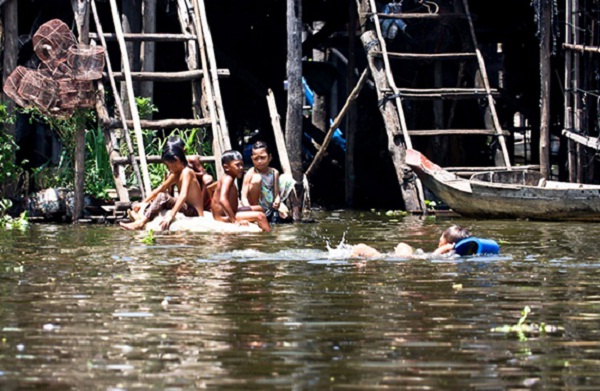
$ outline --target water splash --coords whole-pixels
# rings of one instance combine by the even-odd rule
[[[336,247],[332,247],[328,239],[326,242],[326,246],[328,253],[328,259],[345,259],[350,258],[351,253],[353,246],[346,243],[345,240],[346,232],[343,232],[342,238],[340,242]]]

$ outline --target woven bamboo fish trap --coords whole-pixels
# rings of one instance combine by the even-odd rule
[[[33,46],[35,52],[40,60],[52,68],[56,68],[59,64],[66,61],[69,48],[77,43],[75,37],[67,25],[59,19],[53,19],[40,26],[32,38]]]
[[[92,46],[79,44],[69,48],[67,56],[67,62],[73,71],[74,78],[78,80],[96,80],[101,78],[105,63],[105,49],[100,46]]]
[[[49,112],[50,108],[56,103],[58,86],[57,82],[51,78],[44,75],[41,72],[34,71],[30,72],[27,72],[23,77],[19,85],[18,94],[21,98],[31,102],[43,112]]]
[[[22,79],[29,73],[36,71],[22,66],[17,66],[14,70],[8,77],[5,82],[3,89],[4,93],[17,104],[22,107],[26,107],[31,106],[30,102],[19,94],[18,92]]]

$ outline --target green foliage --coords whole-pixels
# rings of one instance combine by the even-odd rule
[[[2,199],[0,202],[0,228],[5,229],[13,229],[26,230],[29,226],[29,220],[28,222],[27,212],[23,212],[18,218],[13,218],[7,214],[8,210],[12,206],[12,202],[7,199]]]
[[[109,157],[106,148],[104,135],[100,126],[97,126],[86,133],[85,191],[88,194],[100,199],[108,199],[107,190],[114,186],[114,181]]]
[[[141,242],[147,245],[154,245],[156,242],[156,238],[154,234],[154,230],[153,229],[149,229],[147,233],[141,240]]]
[[[431,211],[435,211],[437,206],[437,203],[434,201],[429,200],[425,200],[425,203],[427,210]]]
[[[135,99],[138,110],[139,116],[141,118],[150,118],[154,112],[158,112],[158,108],[152,102],[151,98],[145,97],[136,97]]]
[[[533,323],[524,323],[532,309],[528,306],[525,306],[521,313],[521,317],[515,325],[504,325],[499,327],[495,327],[490,330],[493,332],[498,332],[507,334],[510,333],[516,333],[520,341],[526,341],[527,339],[526,334],[533,334],[538,333],[542,334],[547,333],[555,333],[564,329],[563,328],[543,323],[539,324]]]
[[[11,183],[16,183],[23,172],[20,166],[15,161],[15,152],[18,148],[14,140],[13,136],[7,133],[6,130],[5,124],[12,124],[15,122],[15,118],[13,114],[9,113],[6,105],[0,102],[0,194],[5,194],[5,186],[7,186]]]

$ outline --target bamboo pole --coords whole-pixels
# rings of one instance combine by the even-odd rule
[[[185,0],[177,0],[177,6],[178,16],[181,28],[183,34],[196,36],[194,29],[195,27],[190,19],[190,14]],[[198,70],[199,66],[198,49],[197,40],[190,40],[185,43],[186,51],[186,63],[189,70]],[[201,83],[197,80],[192,80],[191,84],[192,100],[192,110],[194,118],[200,118],[203,116],[200,102],[202,94]]]
[[[112,65],[107,51],[105,51],[106,66],[112,91],[114,96],[115,102],[120,118],[129,156],[134,156],[134,150],[132,141],[130,135],[128,126],[126,122],[125,110],[124,110],[121,97],[114,78],[114,74],[112,70]],[[92,12],[99,38],[103,47],[107,48],[106,41],[104,38],[103,29],[98,16],[95,0],[91,0],[91,4]],[[139,167],[135,158],[131,158],[131,163],[137,180],[140,185],[140,190],[142,198],[147,197]]]
[[[209,27],[204,4],[204,0],[193,0],[196,4],[195,9],[199,14],[205,45],[214,94],[215,95],[210,97],[215,100],[215,104],[218,116],[220,131],[223,141],[224,148],[229,149],[231,148],[231,144],[225,116],[222,104],[222,99],[220,89],[212,36]]]
[[[203,78],[203,89],[205,93],[205,100],[208,107],[209,115],[211,123],[213,138],[213,155],[219,159],[223,152],[230,148],[226,148],[222,139],[218,122],[213,94],[213,90],[212,83],[210,78]],[[191,9],[190,16],[195,27],[201,63],[203,71],[207,71],[209,67],[205,45],[205,39],[198,15],[197,2],[194,0],[191,6],[188,0],[187,1],[188,9]],[[222,165],[219,161],[216,165],[217,178],[220,178],[224,173]]]
[[[497,131],[497,137],[502,150],[504,164],[507,169],[511,169],[510,157],[509,156],[506,144],[505,139],[501,132],[502,128],[499,122],[498,116],[493,98],[492,97],[484,59],[478,46],[477,40],[468,4],[468,0],[463,0],[463,4],[468,21],[470,31],[480,71],[482,80],[483,80],[487,95],[488,107],[489,107],[495,130]]]
[[[123,36],[126,41],[133,42],[144,42],[148,41],[157,42],[179,42],[194,41],[197,39],[196,35],[188,34],[157,33],[124,33]],[[113,33],[103,33],[103,38],[108,41],[117,41],[117,35]],[[99,35],[96,33],[90,32],[90,39],[99,39]]]
[[[357,122],[358,114],[356,100],[349,107],[345,122],[346,136],[345,171],[345,203],[350,207],[354,207],[355,171],[354,157],[355,149],[356,132],[358,127]],[[356,66],[356,55],[355,51],[356,45],[356,30],[357,8],[351,1],[347,3],[348,8],[349,22],[347,27],[348,37],[348,52],[346,84],[347,88],[352,85],[355,85],[357,78],[354,71]]]
[[[144,144],[138,111],[132,86],[132,82],[129,65],[129,60],[127,50],[123,36],[123,32],[121,28],[116,0],[109,0],[111,7],[111,12],[121,52],[123,67],[123,72],[125,73],[126,89],[129,106],[131,112],[138,148],[143,179],[143,185],[146,194],[150,194],[151,190],[151,185],[145,154]]]
[[[368,66],[363,72],[359,80],[347,99],[339,114],[336,117],[330,127],[322,143],[320,148],[306,172],[306,176],[310,177],[313,172],[319,164],[329,144],[334,132],[339,126],[349,108],[351,103],[357,98],[365,83],[368,75]]]
[[[280,120],[280,116],[277,109],[274,95],[272,90],[268,89],[267,97],[267,101],[275,138],[280,164],[284,173],[288,174],[292,173],[291,167],[288,156],[285,143],[285,139],[281,127]]]

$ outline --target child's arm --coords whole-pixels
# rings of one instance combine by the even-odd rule
[[[281,203],[281,198],[279,188],[279,172],[275,169],[273,169],[274,173],[274,181],[273,188],[274,196],[273,205],[273,209],[278,210]]]
[[[454,243],[448,243],[439,247],[435,250],[434,250],[432,254],[434,255],[438,255],[447,253],[453,250],[454,248]]]
[[[231,186],[233,186],[233,178],[228,175],[226,175],[222,178],[223,182],[221,186],[220,193],[218,196],[220,204],[231,223],[236,223],[235,213],[229,201],[229,193],[231,190]]]
[[[189,189],[190,181],[195,180],[195,174],[187,169],[183,174],[181,180],[181,188],[175,204],[171,210],[167,212],[160,224],[161,230],[166,230],[170,225],[176,214],[187,199]]]
[[[254,174],[254,168],[250,168],[246,173],[244,177],[241,192],[241,205],[244,206],[250,206],[250,203],[247,196],[248,196],[248,191],[250,184],[251,179]]]
[[[202,178],[206,173],[206,171],[198,156],[195,155],[191,156],[187,156],[188,164],[191,166],[195,173],[195,175],[200,184],[202,185]]]
[[[175,184],[176,180],[175,176],[171,173],[170,173],[164,181],[145,198],[142,202],[144,203],[148,203],[152,201],[156,196],[162,192],[163,192],[168,189]]]

